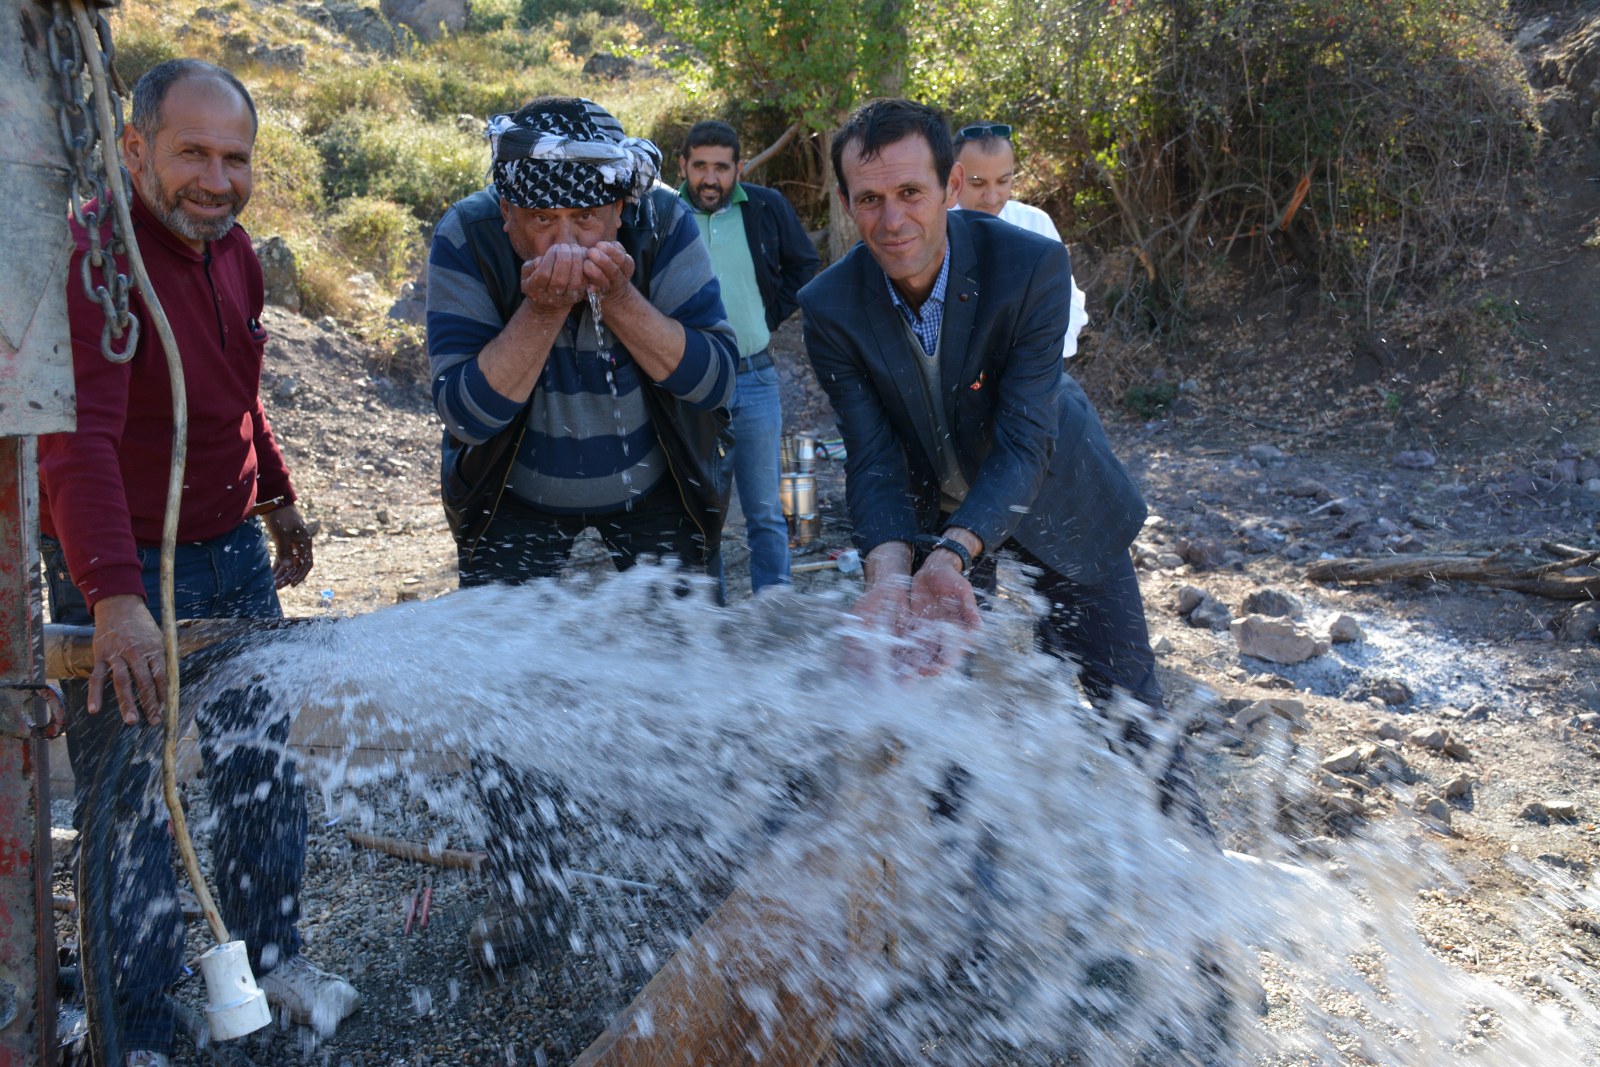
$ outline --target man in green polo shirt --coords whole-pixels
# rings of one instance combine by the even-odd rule
[[[769,347],[772,333],[797,307],[797,292],[818,270],[819,257],[791,204],[777,191],[740,181],[743,169],[737,132],[724,121],[703,121],[690,128],[679,160],[685,180],[678,193],[688,202],[708,248],[727,314],[738,340],[739,363],[733,404],[734,480],[746,521],[752,591],[790,582],[787,527],[779,501],[782,420],[777,373]]]

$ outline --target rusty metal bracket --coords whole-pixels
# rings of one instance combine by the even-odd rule
[[[24,723],[24,729],[3,732],[0,736],[24,740],[39,739],[50,740],[63,735],[66,727],[64,697],[56,687],[42,682],[0,682],[0,690],[31,693],[46,704],[47,716],[44,722]]]

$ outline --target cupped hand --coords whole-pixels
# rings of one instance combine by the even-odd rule
[[[548,313],[565,315],[577,304],[587,299],[588,283],[584,275],[589,250],[578,244],[554,244],[539,256],[524,263],[520,275],[520,288],[529,302],[537,309]]]
[[[980,629],[981,621],[971,583],[956,566],[946,563],[938,552],[925,562],[912,579],[905,610],[907,635],[910,639],[906,664],[924,676],[936,675],[957,664],[971,646],[971,637]]]
[[[604,241],[587,250],[588,255],[583,267],[586,286],[593,289],[603,303],[626,294],[631,287],[631,280],[635,267],[634,260],[624,250],[620,243],[613,241]]]
[[[274,586],[279,589],[303,583],[313,567],[313,533],[295,506],[286,505],[263,515],[263,523],[273,542],[275,559],[273,566]]]

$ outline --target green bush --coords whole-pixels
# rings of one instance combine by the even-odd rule
[[[382,287],[392,290],[411,276],[414,262],[420,250],[417,240],[420,228],[418,221],[406,208],[392,201],[368,197],[355,197],[341,203],[329,219],[328,228],[339,247],[355,265],[370,272]]]
[[[303,225],[305,220],[319,214],[323,208],[323,160],[315,145],[290,126],[286,117],[276,111],[262,111],[253,158],[254,188],[251,211],[258,217],[271,220],[278,227]]]
[[[466,28],[469,33],[481,33],[507,29],[516,25],[521,13],[521,0],[473,0],[469,3]]]
[[[179,50],[176,42],[153,26],[141,24],[117,27],[114,31],[115,70],[130,90],[142,75],[162,62],[187,54]]]
[[[404,115],[412,112],[412,104],[398,75],[399,64],[383,64],[375,66],[340,66],[324,72],[311,81],[302,105],[303,129],[310,136],[321,136],[337,122],[356,112]]]
[[[1178,395],[1178,385],[1169,381],[1159,381],[1143,385],[1135,385],[1126,390],[1121,399],[1123,405],[1144,420],[1158,419],[1164,416]]]
[[[325,163],[326,189],[330,202],[337,203],[352,197],[377,197],[405,205],[419,220],[434,222],[452,202],[484,186],[487,173],[487,149],[482,137],[460,131],[454,124],[432,124],[413,118],[358,111],[341,117],[317,140]]]
[[[623,0],[521,0],[521,23],[525,26],[532,26],[562,17],[580,16],[592,12],[598,16],[617,17],[628,12],[628,4]]]

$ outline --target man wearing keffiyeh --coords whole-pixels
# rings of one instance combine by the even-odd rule
[[[675,192],[657,182],[661,153],[647,140],[628,137],[614,118],[592,101],[545,97],[487,123],[493,151],[492,186],[453,205],[437,225],[429,259],[427,331],[435,404],[445,426],[442,456],[447,501],[452,477],[473,447],[510,436],[515,445],[508,473],[481,506],[488,524],[472,537],[457,531],[460,583],[465,586],[556,576],[576,536],[596,529],[620,569],[642,557],[675,558],[683,566],[721,574],[717,551],[728,484],[725,429],[735,380],[736,343],[699,230]],[[497,904],[472,928],[472,955],[486,969],[497,970],[531,957],[553,967],[567,939],[564,830],[546,814],[564,807],[547,799],[560,788],[550,777],[518,771],[485,756],[476,775],[491,827],[489,851]]]

